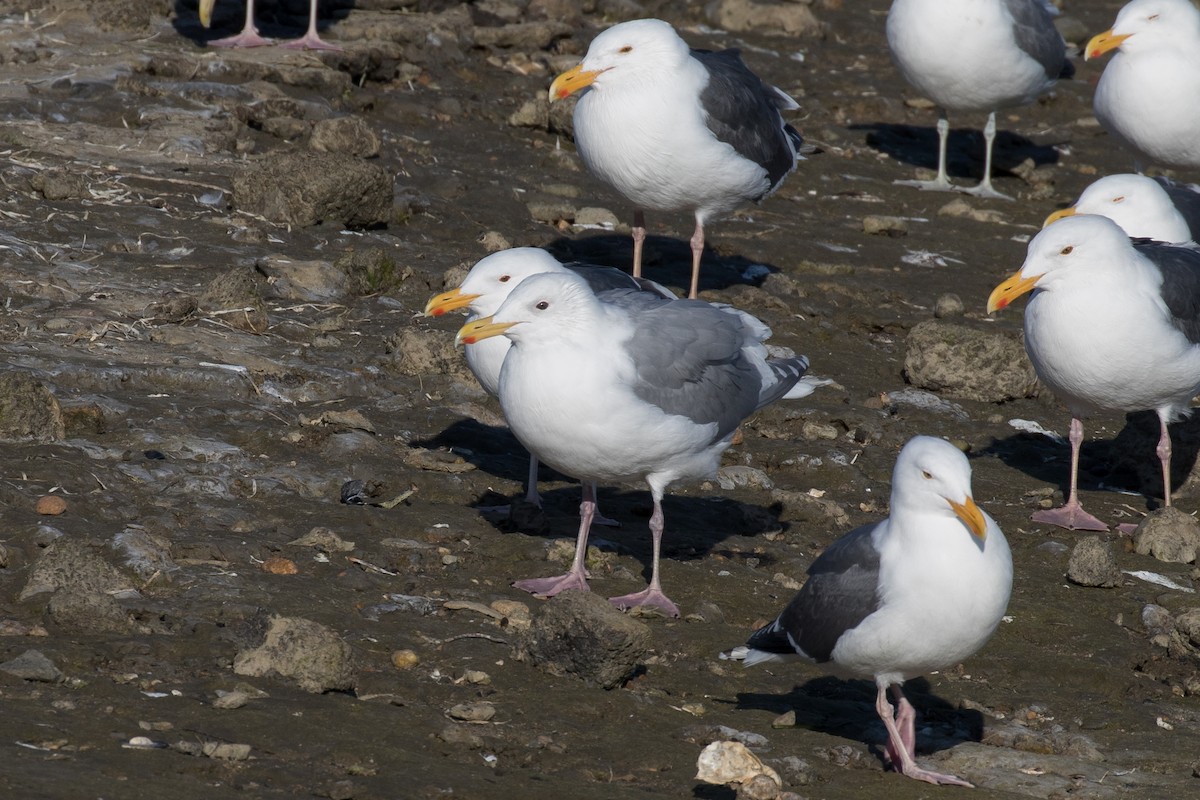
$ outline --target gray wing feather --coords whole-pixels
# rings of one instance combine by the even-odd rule
[[[880,606],[878,590],[879,554],[871,537],[879,523],[873,523],[854,530],[839,539],[822,553],[808,570],[808,580],[775,621],[753,634],[746,644],[749,648],[782,655],[800,654],[820,663],[830,661],[835,645],[844,633],[856,627]]]
[[[1162,296],[1172,316],[1172,323],[1194,344],[1200,344],[1200,248],[1194,245],[1174,245],[1143,239],[1134,239],[1134,247],[1139,253],[1152,261],[1162,273]]]
[[[784,122],[780,112],[796,107],[795,102],[783,92],[765,83],[744,64],[737,50],[716,51],[694,50],[690,54],[705,67],[709,75],[709,82],[701,94],[701,103],[706,113],[708,127],[719,140],[732,146],[740,155],[757,163],[767,172],[770,186],[763,196],[770,193],[795,167],[803,139],[792,126]]]
[[[638,373],[633,389],[639,398],[671,414],[685,416],[699,424],[717,424],[714,442],[731,433],[741,421],[762,406],[786,394],[802,376],[809,363],[802,357],[767,360],[775,382],[765,381],[758,364],[752,361],[760,344],[755,331],[739,317],[699,300],[662,301],[643,292],[607,292],[604,301],[624,308],[636,330],[628,345]]]
[[[1177,183],[1167,178],[1159,176],[1154,178],[1165,190],[1176,208],[1183,217],[1190,230],[1192,241],[1200,240],[1200,188],[1194,185]]]
[[[1015,40],[1020,49],[1041,64],[1047,77],[1052,79],[1073,77],[1075,67],[1066,57],[1066,44],[1054,25],[1053,20],[1044,3],[1039,0],[1004,0],[1005,6],[1013,20],[1013,29]]]

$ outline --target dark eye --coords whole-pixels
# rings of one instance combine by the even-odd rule
[[[1064,255],[1068,255],[1073,252],[1074,247],[1069,245],[1060,250],[1060,254]]]
[[[535,307],[539,310],[546,310],[550,304],[546,301],[540,301]]]
[[[1118,197],[1113,198],[1112,202],[1115,203],[1120,203],[1124,201],[1126,197],[1122,196],[1118,196]]]
[[[1160,15],[1156,14],[1155,14],[1148,17],[1148,21],[1154,21],[1158,19]]]
[[[504,275],[499,278],[499,282],[503,283],[507,282],[511,279],[511,275]]]
[[[933,476],[929,471],[923,469],[922,474],[925,479],[930,480],[934,477]]]
[[[633,47],[630,45],[626,45],[619,49],[618,53],[627,53],[632,51]]]

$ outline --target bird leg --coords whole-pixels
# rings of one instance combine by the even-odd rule
[[[698,288],[701,260],[704,247],[704,237],[703,224],[697,216],[696,228],[690,242],[692,253],[692,272],[691,281],[688,299],[695,299],[698,294]]]
[[[622,609],[638,606],[652,606],[662,610],[672,617],[679,617],[680,613],[677,607],[665,594],[661,588],[659,570],[661,539],[664,527],[664,518],[661,506],[661,500],[657,495],[654,499],[654,510],[649,525],[652,535],[653,547],[652,574],[649,586],[643,591],[622,596],[609,598],[610,602]]]
[[[549,597],[569,589],[590,591],[585,564],[589,531],[596,509],[594,483],[585,481],[583,485],[583,496],[580,507],[580,525],[574,559],[570,570],[564,575],[553,577],[518,580],[511,584],[516,588],[541,596]]]
[[[538,473],[538,460],[536,456],[531,453],[529,463],[525,498],[525,502],[533,505],[540,509],[542,506],[542,501],[537,487]]]
[[[287,42],[281,46],[290,49],[338,51],[344,50],[340,46],[326,42],[319,36],[317,29],[317,8],[318,0],[310,0],[310,12],[308,29],[305,35],[299,39]]]
[[[892,684],[891,689],[896,706],[896,724],[901,737],[901,742],[911,757],[915,758],[915,720],[916,714],[915,709],[903,693],[900,684]]]
[[[254,0],[247,0],[245,21],[243,29],[238,35],[215,40],[208,43],[210,46],[228,48],[255,47],[274,44],[273,40],[262,37],[253,24]]]
[[[634,278],[641,277],[641,264],[643,251],[643,247],[646,236],[644,213],[639,209],[634,211],[633,222],[631,232],[633,243],[633,265],[632,274]]]
[[[982,179],[976,187],[962,190],[966,193],[980,198],[1003,199],[1013,200],[1013,198],[994,189],[991,180],[993,152],[996,133],[995,111],[989,114],[983,133],[985,141],[985,165]]]
[[[937,176],[933,181],[910,180],[901,180],[893,182],[897,185],[911,186],[928,191],[955,191],[956,187],[949,181],[947,169],[947,157],[949,130],[949,123],[946,109],[939,109],[939,117],[936,125],[939,138]]]
[[[1061,508],[1036,512],[1031,517],[1031,521],[1061,527],[1071,530],[1108,531],[1108,526],[1082,508],[1077,496],[1077,480],[1080,448],[1083,438],[1083,424],[1079,418],[1073,417],[1071,421],[1069,436],[1071,448],[1071,459],[1069,493],[1067,501]]]
[[[1162,469],[1164,505],[1170,508],[1171,502],[1170,463],[1172,451],[1171,441],[1165,416],[1159,415],[1161,432],[1160,439],[1156,448],[1156,452],[1160,460]]]
[[[886,685],[879,685],[877,695],[876,709],[888,732],[888,741],[884,748],[893,768],[908,777],[939,785],[955,785],[973,788],[973,785],[955,776],[926,770],[917,765],[909,747],[905,742],[891,704],[888,699]],[[901,706],[901,717],[899,721],[907,728],[914,725],[915,712],[906,700]],[[899,697],[904,699],[897,685],[896,690]],[[909,706],[906,712],[904,705]]]

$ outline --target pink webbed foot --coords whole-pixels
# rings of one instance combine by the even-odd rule
[[[544,578],[523,579],[513,582],[513,587],[544,597],[550,597],[567,590],[574,589],[585,591],[590,591],[585,574],[572,571],[560,576]]]
[[[974,788],[974,785],[953,775],[938,773],[918,767],[915,764],[907,769],[898,770],[907,777],[937,785],[952,785],[970,788]]]
[[[1108,530],[1108,526],[1097,518],[1085,511],[1079,502],[1069,502],[1060,508],[1036,512],[1031,516],[1031,520],[1038,523],[1052,525],[1070,530],[1098,531],[1103,532]]]
[[[676,605],[659,589],[651,587],[640,592],[609,598],[610,603],[623,610],[639,606],[647,606],[657,608],[661,610],[671,617],[679,617],[680,613]]]
[[[248,29],[235,36],[219,39],[208,42],[210,47],[233,48],[246,48],[268,46],[275,44],[274,40],[262,37],[258,32],[252,29]]]
[[[280,46],[288,49],[311,50],[319,50],[341,52],[345,49],[340,46],[324,41],[320,36],[314,33],[310,33],[298,39],[289,41]]]

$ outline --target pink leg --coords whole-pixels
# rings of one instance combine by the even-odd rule
[[[604,516],[599,509],[597,499],[595,516],[593,524],[609,527],[617,528],[621,527],[621,523],[617,520]],[[592,482],[592,492],[594,498],[598,496],[596,484]]]
[[[661,498],[656,493],[654,500],[654,510],[649,524],[653,541],[652,574],[650,585],[643,591],[616,597],[609,598],[610,602],[622,609],[637,606],[651,606],[659,608],[666,612],[670,617],[680,617],[679,609],[665,594],[661,589],[659,568],[661,545],[661,539],[664,528],[664,519],[661,507]]]
[[[701,260],[704,247],[704,236],[703,225],[699,217],[697,217],[696,227],[690,242],[693,257],[692,262],[692,274],[690,288],[688,296],[689,299],[695,299],[698,294],[698,288]]]
[[[919,767],[905,742],[887,695],[887,687],[882,684],[878,686],[876,709],[888,732],[888,741],[884,748],[893,768],[908,777],[939,785],[955,785],[969,787],[973,785],[955,776],[933,772]],[[907,727],[912,724],[911,718],[904,720],[905,711],[902,705],[900,721]],[[916,716],[910,705],[905,701],[911,713]],[[899,686],[895,689],[899,694]]]
[[[310,0],[310,13],[308,30],[304,36],[299,39],[287,42],[281,46],[290,49],[321,50],[332,51],[343,51],[342,47],[326,42],[320,38],[317,29],[317,8],[318,0]]]
[[[1073,530],[1108,531],[1108,526],[1084,510],[1077,497],[1077,480],[1080,448],[1083,438],[1083,426],[1080,419],[1072,417],[1069,436],[1071,448],[1071,464],[1069,493],[1067,502],[1061,508],[1036,512],[1031,517],[1032,521]]]
[[[646,231],[643,211],[639,210],[635,210],[633,224],[631,231],[633,243],[633,266],[632,273],[634,277],[641,277],[641,265],[644,243],[646,236]]]
[[[1161,463],[1163,482],[1164,503],[1166,507],[1171,507],[1170,463],[1172,448],[1166,418],[1159,414],[1161,432],[1156,451]]]
[[[228,48],[257,47],[274,44],[273,40],[263,38],[258,32],[253,23],[254,0],[247,0],[246,7],[246,16],[243,30],[237,35],[208,42],[209,46]]]
[[[896,723],[901,736],[901,742],[911,757],[915,758],[915,709],[902,692],[900,685],[894,683],[891,688],[896,705]]]
[[[537,595],[549,597],[568,589],[576,589],[589,592],[585,563],[589,531],[596,510],[594,484],[584,481],[583,497],[580,507],[580,527],[577,537],[577,543],[575,555],[571,568],[566,574],[560,576],[545,578],[519,580],[514,582],[513,586]]]

